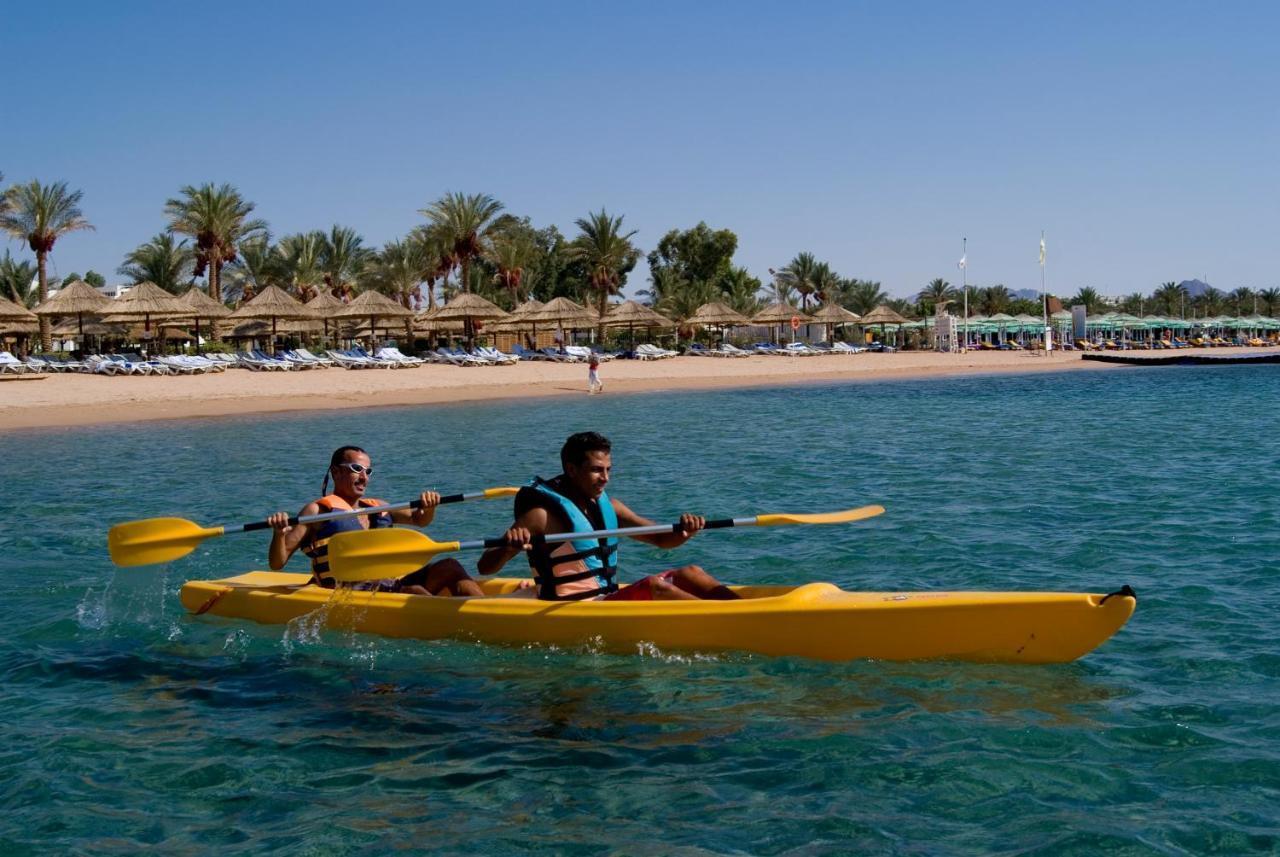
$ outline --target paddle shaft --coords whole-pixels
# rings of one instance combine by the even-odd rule
[[[396,504],[365,507],[306,516],[293,516],[288,519],[289,526],[378,514],[410,509],[419,509],[422,505],[420,499]],[[263,520],[246,524],[226,526],[222,528],[224,533],[248,532],[272,528],[269,521]],[[441,496],[440,505],[484,498],[488,495],[486,491],[479,491]]]
[[[536,535],[531,538],[531,543],[535,545],[545,543],[617,537],[629,537],[670,533],[678,533],[683,532],[681,522],[671,524],[663,524],[601,530],[541,535]],[[456,550],[509,547],[506,538],[490,538],[457,542]],[[718,529],[739,526],[753,526],[759,521],[757,516],[713,520],[705,522],[704,529]]]

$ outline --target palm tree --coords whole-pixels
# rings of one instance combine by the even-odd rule
[[[259,219],[248,219],[255,205],[246,201],[232,185],[225,183],[218,187],[208,183],[198,187],[188,185],[180,189],[181,196],[165,202],[165,212],[170,220],[170,231],[195,238],[195,276],[208,275],[209,295],[215,300],[222,301],[221,274],[223,266],[236,259],[241,243],[252,238],[267,237],[267,224]]]
[[[750,316],[759,310],[761,302],[759,296],[761,289],[761,282],[742,267],[733,266],[720,280],[721,299],[729,306],[740,313]]]
[[[283,236],[274,248],[273,269],[278,272],[289,288],[303,303],[318,295],[320,283],[328,281],[324,269],[324,259],[329,247],[327,235],[319,229],[307,232]]]
[[[1280,289],[1274,288],[1261,289],[1258,293],[1258,297],[1265,311],[1268,316],[1274,316],[1280,304]]]
[[[1229,304],[1235,311],[1237,317],[1243,316],[1253,311],[1256,305],[1255,296],[1253,290],[1247,287],[1241,287],[1234,290],[1226,297]]]
[[[8,299],[29,309],[35,306],[39,301],[38,290],[38,271],[36,265],[30,262],[14,260],[7,249],[4,257],[0,262],[0,296]]]
[[[150,282],[171,293],[178,293],[190,282],[194,265],[194,254],[185,239],[176,240],[172,233],[164,232],[158,234],[126,255],[124,263],[117,269],[117,273],[130,279],[132,283]]]
[[[372,269],[370,281],[373,288],[394,298],[406,308],[413,309],[421,299],[421,285],[427,279],[428,262],[423,254],[421,245],[409,239],[388,241],[376,258],[376,263]]]
[[[470,265],[486,250],[488,234],[494,219],[503,209],[503,204],[487,194],[466,195],[459,193],[448,193],[421,211],[443,234],[455,265],[459,267],[464,291],[470,291]]]
[[[923,315],[931,315],[936,312],[938,305],[946,301],[953,301],[958,293],[944,278],[935,278],[916,294],[916,300]]]
[[[988,315],[992,315],[1003,312],[1008,306],[1012,297],[1008,288],[1000,284],[989,287],[978,289],[976,295],[979,312]]]
[[[524,286],[525,272],[532,266],[537,254],[537,247],[531,231],[520,224],[514,224],[493,236],[486,255],[496,269],[494,277],[495,282],[509,293],[514,305],[523,299],[525,293]]]
[[[842,279],[824,262],[820,262],[814,267],[812,276],[813,294],[816,303],[820,306],[834,301],[840,294],[842,287]]]
[[[1166,315],[1171,317],[1181,315],[1187,296],[1187,290],[1176,282],[1168,281],[1160,285],[1152,295],[1152,302]]]
[[[844,281],[843,287],[845,307],[861,315],[865,315],[888,300],[888,295],[883,290],[879,282],[854,279]]]
[[[779,278],[787,287],[800,295],[801,309],[807,309],[809,297],[813,294],[816,288],[815,282],[818,271],[818,263],[815,256],[809,252],[800,252],[778,274]]]
[[[624,234],[622,228],[624,216],[612,217],[603,209],[575,222],[581,233],[568,247],[569,258],[583,263],[587,269],[591,287],[598,292],[598,310],[600,318],[597,334],[603,340],[604,328],[603,320],[608,308],[608,297],[620,291],[625,272],[635,266],[640,254],[630,240],[636,233],[636,229]]]
[[[1208,286],[1202,293],[1192,299],[1192,305],[1203,317],[1219,315],[1225,297],[1221,291]]]
[[[277,249],[265,235],[240,242],[237,257],[228,263],[221,284],[223,301],[238,299],[247,300],[269,284],[288,289],[291,284]]]
[[[357,291],[356,287],[367,266],[374,256],[374,251],[362,246],[364,240],[351,228],[334,225],[327,236],[323,236],[324,242],[320,263],[326,285],[335,297],[348,299]]]
[[[1131,314],[1139,317],[1145,314],[1147,298],[1142,292],[1135,292],[1121,298],[1118,304],[1118,309],[1123,312]]]
[[[82,191],[70,191],[64,181],[43,186],[37,179],[26,184],[12,187],[5,192],[5,205],[0,212],[0,229],[17,239],[25,240],[36,255],[39,285],[38,295],[40,303],[48,298],[47,279],[47,259],[58,238],[71,232],[94,228],[84,217],[79,207]],[[49,316],[41,316],[39,326],[42,348],[46,351],[51,349],[51,326]]]
[[[1083,287],[1078,290],[1077,294],[1070,299],[1069,303],[1073,305],[1084,305],[1086,308],[1086,313],[1091,315],[1099,312],[1105,308],[1106,302],[1102,295],[1092,287]]]

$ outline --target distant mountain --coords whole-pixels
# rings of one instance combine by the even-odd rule
[[[1188,296],[1193,298],[1202,294],[1211,287],[1206,283],[1197,279],[1181,281],[1179,285],[1187,291]]]

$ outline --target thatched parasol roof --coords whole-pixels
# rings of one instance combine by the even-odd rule
[[[652,309],[633,300],[628,300],[609,309],[603,324],[610,327],[673,327],[675,323]]]
[[[39,332],[39,326],[38,321],[18,321],[0,321],[0,336],[32,335]]]
[[[264,338],[279,334],[293,334],[308,333],[318,328],[320,322],[309,319],[275,321],[263,319],[236,321],[229,318],[216,323],[222,337],[232,339]]]
[[[802,323],[811,321],[810,317],[791,305],[784,302],[777,302],[769,305],[750,319],[752,323],[765,325],[789,323],[793,317],[799,319]]]
[[[544,302],[531,298],[515,307],[510,314],[512,317],[522,318],[544,307]]]
[[[111,310],[114,303],[95,288],[80,280],[76,280],[61,289],[52,297],[40,304],[32,310],[37,316],[68,316],[84,314],[101,314]]]
[[[730,326],[750,324],[750,319],[725,304],[721,302],[709,302],[701,306],[686,320],[686,324],[697,326]]]
[[[478,295],[467,293],[456,296],[444,306],[438,309],[433,317],[434,320],[471,319],[489,320],[494,319],[504,319],[508,317],[508,313],[489,301]]]
[[[312,298],[303,305],[314,311],[320,316],[327,317],[331,317],[333,312],[346,306],[344,302],[336,298],[329,291],[321,290]]]
[[[198,288],[193,287],[179,296],[177,300],[188,309],[192,317],[205,318],[221,318],[231,315],[231,310],[223,304],[213,299]]]
[[[829,324],[840,324],[858,322],[862,317],[838,304],[827,304],[811,315],[814,321]]]
[[[9,322],[38,322],[38,317],[28,309],[0,296],[0,321]]]
[[[351,302],[338,309],[326,311],[325,314],[328,318],[337,319],[404,318],[412,317],[414,312],[380,293],[372,290],[365,290]]]
[[[908,320],[887,306],[882,304],[861,318],[859,322],[862,325],[891,324],[906,324]]]
[[[557,297],[540,308],[525,315],[528,320],[540,323],[556,323],[562,327],[571,327],[575,325],[595,325],[599,319],[596,312],[580,305],[564,297]]]
[[[190,317],[191,313],[190,309],[176,297],[148,280],[133,286],[121,297],[114,301],[109,308],[103,311],[105,324],[118,320],[165,318]]]
[[[466,326],[462,319],[444,320],[437,318],[442,308],[437,307],[418,314],[415,318],[414,323],[416,329],[424,331],[442,332],[449,333],[462,332]]]
[[[315,317],[315,312],[278,287],[269,285],[250,300],[230,314],[228,318],[240,320],[271,319],[307,319]]]
[[[76,318],[68,318],[52,327],[52,335],[56,338],[77,338],[81,335],[117,336],[121,337],[129,335],[129,328],[127,324],[121,323],[105,324],[99,321],[93,321],[86,323],[81,326]]]

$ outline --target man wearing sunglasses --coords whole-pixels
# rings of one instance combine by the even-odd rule
[[[279,512],[269,517],[273,532],[269,553],[270,568],[280,570],[299,547],[311,560],[312,582],[326,588],[335,588],[336,582],[330,572],[328,561],[328,542],[337,533],[364,529],[390,527],[397,523],[423,528],[432,521],[441,496],[435,492],[423,492],[420,498],[421,508],[379,513],[290,526],[288,513]],[[373,471],[370,457],[362,448],[345,445],[334,451],[321,491],[328,492],[329,480],[333,480],[333,491],[303,507],[298,517],[386,505],[383,501],[364,496]],[[402,578],[358,583],[353,588],[425,595],[461,596],[478,596],[483,594],[478,584],[468,576],[456,559],[444,558],[431,563]]]

